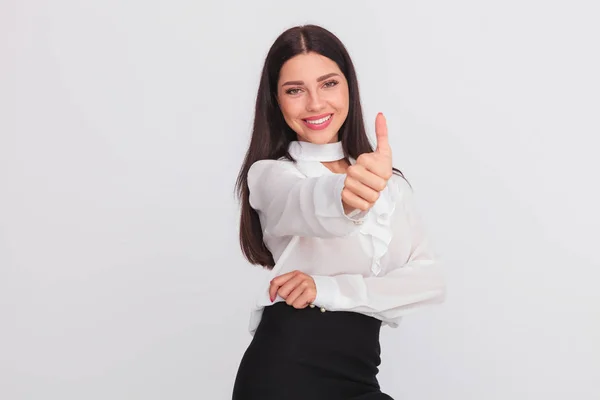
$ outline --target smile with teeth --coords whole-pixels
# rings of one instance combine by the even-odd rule
[[[313,125],[319,125],[327,121],[331,118],[332,115],[331,114],[323,118],[316,120],[303,120],[306,122]]]

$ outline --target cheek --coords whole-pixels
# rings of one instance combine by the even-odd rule
[[[302,110],[302,106],[299,101],[293,101],[296,99],[287,99],[280,102],[280,108],[285,121],[288,126],[297,133],[302,130],[301,124],[298,120],[298,116],[301,115]]]
[[[285,99],[280,102],[280,108],[283,114],[286,119],[292,119],[296,117],[302,111],[302,106],[299,101],[295,101],[291,99]]]
[[[341,112],[347,111],[349,107],[349,99],[348,94],[342,91],[340,91],[335,93],[335,95],[331,97],[330,102],[335,108]]]
[[[349,107],[349,100],[348,95],[343,92],[337,94],[336,98],[332,100],[332,106],[336,109],[338,113],[341,118],[338,118],[337,123],[338,127],[342,125],[346,119],[348,115]]]
[[[335,107],[338,113],[342,118],[342,119],[341,123],[347,117],[349,109],[349,106],[347,101],[340,101],[336,103]]]

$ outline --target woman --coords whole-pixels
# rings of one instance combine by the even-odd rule
[[[240,242],[244,255],[250,262],[270,269],[268,280],[261,289],[249,324],[253,339],[240,364],[233,391],[233,399],[287,400],[302,399],[391,399],[381,392],[376,376],[380,362],[379,330],[382,324],[396,326],[402,316],[418,307],[444,301],[445,286],[415,207],[410,186],[400,171],[393,169],[385,119],[381,113],[376,116],[377,147],[373,151],[365,131],[355,70],[345,47],[332,33],[318,26],[308,25],[288,29],[276,39],[266,58],[259,86],[252,137],[236,186],[241,202]]]

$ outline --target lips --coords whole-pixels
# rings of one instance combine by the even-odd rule
[[[307,118],[303,119],[306,121],[313,121],[321,119],[326,117],[330,115],[331,115],[331,113],[327,113],[325,114],[324,114]]]
[[[307,127],[312,130],[321,130],[326,128],[331,122],[333,118],[333,114],[329,113],[321,115],[312,117],[302,120],[303,124]]]

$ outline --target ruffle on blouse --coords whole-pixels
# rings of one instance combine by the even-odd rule
[[[386,254],[393,235],[391,227],[391,221],[397,203],[401,200],[402,193],[392,177],[386,187],[380,194],[379,198],[368,214],[364,222],[361,226],[360,233],[365,239],[369,240],[373,252],[371,270],[375,276],[380,274],[382,269],[381,264],[381,258]],[[323,165],[319,162],[299,160],[296,165],[299,171],[308,177],[316,177],[321,176],[325,173],[332,173]],[[355,164],[357,160],[350,158],[351,164]]]
[[[396,207],[396,203],[400,200],[400,193],[392,182],[385,188],[381,193],[379,198],[372,208],[368,217],[362,225],[360,230],[360,234],[370,237],[373,252],[371,270],[376,277],[382,271],[381,263],[381,259],[387,252],[393,236],[391,225],[392,217]]]

